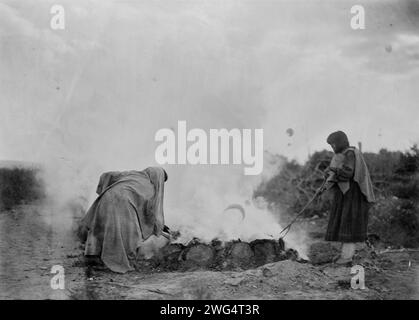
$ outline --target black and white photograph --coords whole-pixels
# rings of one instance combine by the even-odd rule
[[[0,300],[152,300],[157,303],[152,315],[189,318],[206,315],[263,316],[262,301],[309,300],[419,300],[419,0],[0,0]]]

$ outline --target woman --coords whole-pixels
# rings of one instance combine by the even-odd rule
[[[373,189],[368,169],[363,157],[360,151],[354,147],[350,147],[348,139],[345,133],[340,130],[329,135],[326,142],[330,144],[335,154],[330,165],[326,170],[327,177],[325,189],[330,189],[333,195],[333,199],[325,240],[342,242],[342,250],[340,256],[336,258],[338,264],[346,264],[351,262],[354,254],[357,242],[364,242],[367,238],[368,211],[370,206],[375,200]]]
[[[141,244],[153,235],[157,237],[164,235],[167,228],[164,224],[163,202],[164,190],[164,183],[167,179],[167,173],[161,167],[150,167],[142,171],[110,172],[102,174],[96,191],[99,195],[88,211],[81,223],[81,236],[86,241],[85,248],[85,257],[99,257],[106,267],[115,272],[123,273],[134,269],[132,264],[137,258]]]

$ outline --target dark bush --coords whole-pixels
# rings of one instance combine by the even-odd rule
[[[403,181],[395,181],[395,182],[391,184],[389,189],[391,193],[395,196],[399,198],[406,199],[410,199],[419,198],[419,185],[417,180],[414,176],[410,178],[406,179]]]
[[[44,195],[44,191],[43,184],[38,174],[39,170],[35,168],[22,168],[0,168],[0,209],[10,209],[17,205],[25,203],[29,203],[42,198]]]
[[[293,160],[289,161],[285,158],[281,166],[280,172],[269,180],[259,185],[254,192],[254,197],[261,196],[274,206],[281,208],[283,213],[287,213],[292,216],[295,213],[300,211],[308,201],[312,198],[316,191],[321,185],[323,181],[323,172],[328,165],[333,155],[330,151],[323,150],[313,154],[304,165],[302,165]],[[319,215],[323,215],[326,211],[329,205],[329,201],[324,196],[323,199],[317,198],[305,212],[305,216],[311,216],[315,214]]]
[[[413,201],[400,199],[395,197],[388,199],[380,199],[373,207],[370,212],[369,227],[369,231],[372,233],[378,234],[385,244],[398,247],[415,247],[419,246],[419,217],[417,204]]]
[[[407,247],[415,247],[419,246],[419,151],[416,145],[407,152],[400,154],[398,162],[394,164],[393,170],[387,175],[389,183],[385,194],[372,209],[370,213],[370,230],[381,235],[385,242],[389,245]]]

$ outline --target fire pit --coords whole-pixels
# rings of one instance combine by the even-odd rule
[[[292,249],[286,249],[282,239],[277,240],[269,239],[258,239],[249,243],[238,240],[225,242],[215,239],[209,243],[202,242],[195,238],[186,245],[178,243],[173,243],[168,245],[161,250],[159,254],[146,261],[138,261],[137,269],[141,271],[145,269],[157,269],[163,271],[189,271],[199,269],[232,270],[238,268],[245,269],[254,268],[269,263],[288,259],[302,261],[298,256],[298,252]]]

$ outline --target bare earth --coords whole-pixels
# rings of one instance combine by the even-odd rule
[[[130,272],[124,275],[87,268],[82,262],[82,251],[71,231],[63,231],[71,228],[53,228],[45,222],[40,208],[34,205],[26,205],[14,210],[0,213],[0,226],[1,230],[0,245],[0,299],[279,299],[283,300],[292,299],[419,299],[419,253],[414,251],[382,253],[372,262],[366,260],[365,267],[365,290],[353,290],[350,285],[351,274],[349,267],[337,267],[331,264],[316,266],[289,260],[268,264],[257,269],[230,271],[157,272],[151,273]],[[65,271],[65,289],[52,290],[50,283],[53,276],[50,269],[55,265],[62,265]]]

